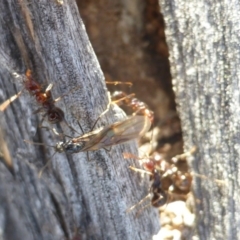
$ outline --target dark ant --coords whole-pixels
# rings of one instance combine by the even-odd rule
[[[143,161],[143,166],[145,170],[135,168],[131,166],[129,168],[134,171],[139,172],[146,173],[150,175],[150,181],[152,181],[150,192],[152,196],[151,201],[151,205],[158,208],[163,206],[169,201],[171,194],[177,194],[177,196],[186,196],[190,192],[191,188],[192,180],[193,176],[199,177],[203,179],[210,179],[205,176],[194,173],[180,171],[177,165],[178,161],[186,161],[186,158],[191,155],[196,151],[196,147],[193,147],[189,152],[176,156],[172,158],[172,163],[169,163],[165,160],[161,158],[159,154],[157,154],[147,158],[139,158],[132,154],[126,153],[123,154],[124,158],[131,158],[141,160]],[[227,184],[221,180],[213,179],[217,184],[223,185]],[[130,210],[131,210],[143,202],[145,198],[137,204],[133,206]]]
[[[97,129],[93,131],[78,137],[72,138],[70,140],[57,142],[55,146],[49,146],[55,148],[55,153],[60,152],[58,153],[65,152],[71,154],[87,151],[92,151],[104,148],[105,150],[109,150],[106,148],[119,144],[124,143],[139,137],[145,134],[149,130],[151,123],[149,119],[145,116],[140,116],[136,115],[128,118],[122,121],[117,122],[111,125]],[[39,174],[40,177],[42,173],[47,166],[51,159],[51,157],[46,164],[42,169]],[[26,142],[31,143],[37,145],[46,145],[41,143],[36,143],[24,140]]]
[[[174,162],[171,164],[165,160],[161,158],[159,154],[154,154],[150,157],[146,158],[138,158],[132,154],[124,153],[124,158],[134,158],[142,161],[143,162],[143,166],[145,170],[137,170],[133,168],[130,168],[135,171],[139,171],[147,173],[151,173],[152,177],[153,176],[157,174],[153,172],[158,172],[161,177],[161,185],[159,180],[155,182],[158,182],[161,186],[161,190],[162,188],[161,194],[163,190],[164,191],[179,194],[183,194],[184,195],[190,192],[191,185],[192,179],[192,175],[188,172],[181,172]]]
[[[145,134],[146,131],[148,131],[151,125],[150,121],[146,117],[142,116],[132,116],[124,120],[117,122],[111,125],[97,129],[93,131],[78,137],[72,138],[70,140],[57,142],[55,146],[50,146],[55,148],[56,152],[65,152],[71,154],[86,151],[91,151],[98,150],[102,148],[106,148],[115,145],[127,142]],[[24,140],[27,142],[32,143],[38,145],[46,145],[42,143],[37,143],[31,142]]]
[[[173,163],[175,162],[170,163],[165,160],[161,158],[160,154],[156,153],[150,157],[143,162],[143,165],[146,170],[151,171],[155,170],[159,171],[162,176],[162,185],[164,190],[167,191],[171,190],[171,193],[182,194],[186,194],[190,192],[191,184],[192,180],[192,176],[189,172],[185,171],[181,171],[178,162]]]
[[[150,175],[150,181],[152,181],[152,182],[151,186],[150,191],[153,195],[151,201],[151,205],[154,207],[158,208],[166,204],[168,199],[168,195],[166,191],[162,189],[161,178],[162,178],[160,173],[155,169],[152,171],[152,175]]]
[[[112,146],[117,144],[126,142],[133,139],[144,135],[148,131],[151,126],[152,121],[153,117],[153,112],[147,109],[146,105],[143,102],[141,105],[139,100],[136,100],[140,103],[137,105],[133,105],[135,110],[137,109],[137,113],[125,120],[118,122],[114,123],[111,125],[103,128],[97,129],[81,136],[73,138],[71,140],[63,142],[58,142],[55,148],[57,152],[62,152],[64,151],[68,153],[76,153],[84,151],[95,150]],[[117,103],[117,104],[122,101],[129,101],[128,98],[134,99],[130,95],[118,95],[118,100],[111,101],[109,98],[109,103],[107,108],[98,118],[95,123],[93,129],[100,117],[108,111],[112,102]],[[140,105],[145,107],[138,109],[136,108]]]
[[[145,169],[145,170],[135,168],[135,167],[130,166],[129,168],[134,171],[139,172],[146,173],[150,175],[150,179],[151,183],[150,192],[147,196],[128,210],[129,211],[133,210],[134,208],[142,203],[148,198],[151,197],[151,205],[154,207],[158,208],[163,206],[167,203],[169,199],[169,195],[167,189],[163,186],[167,183],[163,179],[167,180],[165,175],[161,173],[165,172],[164,171],[159,171],[161,166],[162,170],[166,170],[169,167],[168,164],[162,164],[162,165],[153,159],[149,158],[140,159],[134,155],[127,153],[123,153],[124,158],[132,158],[140,160],[143,160],[143,165]],[[158,170],[157,166],[158,164],[159,168]],[[144,208],[148,206],[147,204]]]
[[[149,206],[150,205],[156,208],[162,207],[163,206],[167,203],[169,199],[169,195],[168,192],[163,189],[162,184],[162,177],[160,173],[160,172],[155,169],[152,170],[152,172],[134,168],[130,166],[129,168],[134,171],[146,173],[150,175],[151,186],[150,189],[149,194],[136,204],[127,210],[127,212],[129,212],[139,205],[140,205],[147,199],[151,197],[151,204],[149,204],[145,206],[140,210],[137,213],[137,215],[145,208]]]

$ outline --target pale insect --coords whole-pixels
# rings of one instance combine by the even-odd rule
[[[117,122],[109,126],[103,127],[83,135],[64,142],[62,141],[57,143],[55,147],[56,151],[59,152],[76,153],[86,151],[98,150],[98,149],[110,147],[114,145],[121,144],[142,136],[148,131],[151,126],[151,120],[146,116],[135,115],[135,116],[130,117],[125,120]]]

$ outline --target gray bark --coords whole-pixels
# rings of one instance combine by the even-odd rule
[[[239,68],[240,45],[239,32],[240,23],[239,19],[240,9],[239,2],[235,1],[226,2],[222,1],[218,2],[198,1],[185,2],[181,0],[169,1],[162,0],[160,3],[166,26],[166,36],[170,53],[171,70],[173,78],[173,82],[184,135],[185,149],[189,149],[193,146],[197,146],[198,152],[191,163],[193,171],[207,176],[211,178],[207,181],[196,179],[193,186],[196,202],[197,226],[197,234],[199,239],[240,239],[239,227],[240,217],[239,178],[239,162],[240,150],[239,145],[240,139],[239,132],[240,128],[239,85],[240,81]],[[225,180],[227,186],[217,185],[212,179],[220,179]]]
[[[128,169],[128,165],[136,165],[134,161],[123,159],[122,152],[130,152],[137,155],[136,143],[124,144],[112,147],[110,153],[103,150],[96,151],[89,154],[91,162],[87,160],[86,153],[81,153],[70,156],[65,154],[55,154],[50,165],[44,173],[42,178],[38,178],[38,172],[54,152],[53,148],[46,146],[41,147],[25,143],[24,139],[40,142],[53,146],[61,138],[54,135],[51,131],[44,129],[36,129],[42,117],[34,112],[38,107],[33,97],[29,96],[28,91],[23,91],[22,95],[0,116],[2,132],[1,136],[0,189],[0,226],[3,239],[70,239],[77,236],[81,239],[150,239],[153,234],[157,233],[159,226],[157,211],[152,208],[145,208],[136,219],[136,212],[126,213],[126,209],[141,200],[148,192],[148,184],[147,177],[143,179],[137,173],[133,173]],[[108,101],[106,88],[103,75],[86,33],[75,3],[71,1],[32,1],[31,3],[24,1],[7,0],[0,3],[0,85],[0,95],[2,102],[23,88],[23,78],[26,68],[30,68],[33,72],[36,80],[45,85],[50,83],[54,84],[52,91],[55,98],[67,94],[55,104],[64,111],[66,120],[74,128],[81,133],[77,123],[80,122],[84,132],[90,131],[95,121],[102,111],[106,109]],[[119,109],[112,106],[109,112],[99,120],[97,126],[105,126],[123,118],[122,113]],[[68,135],[76,135],[62,122],[56,127]],[[52,128],[45,120],[43,125]]]

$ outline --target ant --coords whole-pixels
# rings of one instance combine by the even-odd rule
[[[169,166],[169,164],[165,162],[158,161],[153,158],[145,158],[141,159],[132,154],[127,153],[123,153],[124,158],[132,158],[140,160],[144,161],[143,162],[143,166],[145,170],[135,168],[131,166],[129,168],[134,171],[139,172],[146,173],[150,175],[150,179],[149,179],[152,183],[151,182],[150,192],[151,193],[146,196],[147,199],[151,194],[152,196],[151,201],[151,205],[154,207],[158,208],[166,204],[168,200],[169,195],[167,191],[169,190],[167,189],[169,185],[166,173],[165,173]],[[146,199],[144,197],[144,199],[140,201],[137,205],[138,205]],[[136,205],[129,209],[132,210]]]
[[[103,128],[97,129],[81,136],[73,138],[71,140],[63,142],[58,142],[55,147],[56,151],[59,152],[76,153],[84,151],[95,150],[112,146],[117,144],[126,142],[138,137],[142,136],[148,131],[151,126],[153,118],[153,112],[147,109],[147,105],[134,98],[131,97],[134,94],[129,95],[123,94],[115,95],[114,99],[119,98],[113,101],[109,100],[109,103],[107,108],[100,116],[96,121],[93,127],[94,127],[101,116],[107,112],[112,102],[119,104],[122,100],[123,101],[129,102],[129,98],[135,101],[136,100],[136,104],[132,104],[134,110],[137,109],[136,113],[130,117],[124,120]]]
[[[75,131],[72,127],[67,124],[64,116],[64,112],[59,108],[54,105],[54,103],[58,101],[60,98],[53,100],[51,90],[53,86],[51,83],[44,91],[41,86],[37,81],[33,79],[32,75],[32,71],[28,68],[25,73],[24,88],[28,91],[30,95],[34,96],[37,102],[41,107],[37,110],[36,109],[35,113],[42,111],[43,111],[45,112],[43,116],[41,121],[40,126],[47,115],[47,119],[50,124],[54,124],[59,123],[63,121],[66,123],[71,130]],[[22,90],[17,94],[16,94],[6,101],[0,105],[0,111],[4,111],[8,106],[11,102],[12,102],[18,97],[19,97],[22,92]]]
[[[55,124],[63,121],[64,119],[64,112],[59,108],[54,105],[54,103],[58,100],[53,100],[52,96],[51,91],[53,85],[51,83],[44,92],[42,88],[39,83],[38,83],[32,78],[32,74],[31,70],[28,69],[26,72],[26,81],[24,81],[24,85],[26,90],[33,96],[34,96],[37,102],[42,106],[37,112],[41,111],[42,109],[46,112],[45,113],[41,122],[42,124],[43,119],[47,116],[48,116],[48,120],[51,124]]]
[[[79,152],[93,150],[97,150],[101,148],[105,148],[122,143],[124,143],[141,136],[145,134],[149,130],[151,123],[147,117],[143,116],[139,116],[135,115],[137,116],[132,116],[122,121],[117,122],[111,125],[101,128],[95,130],[78,137],[72,138],[71,140],[64,142],[58,142],[55,148],[57,152],[77,153]]]
[[[154,119],[154,115],[153,111],[149,110],[147,104],[134,97],[136,95],[134,94],[127,95],[125,92],[121,91],[115,91],[111,96],[112,101],[113,101],[120,106],[123,104],[130,108],[131,108],[134,113],[134,115],[143,115],[148,116],[148,117],[152,123]]]
[[[135,168],[131,166],[129,168],[134,171],[139,172],[146,173],[150,175],[150,180],[152,183],[150,189],[150,193],[152,194],[151,205],[157,208],[161,207],[167,203],[170,199],[170,196],[174,196],[175,193],[178,197],[185,199],[189,191],[190,193],[193,176],[199,177],[203,179],[210,179],[205,176],[180,170],[180,162],[185,161],[187,157],[192,155],[196,151],[197,147],[193,147],[190,151],[176,156],[172,158],[170,163],[163,159],[161,157],[158,153],[147,158],[139,158],[132,154],[128,153],[123,154],[124,158],[131,158],[143,161],[143,166],[145,170]],[[221,180],[213,179],[214,182],[221,185],[227,184]],[[131,210],[143,202],[145,198],[129,209]],[[147,194],[146,198],[150,196]]]
[[[98,150],[102,148],[108,151],[110,151],[106,148],[119,144],[124,143],[139,137],[145,134],[149,130],[151,123],[149,119],[145,116],[140,116],[136,115],[128,118],[122,121],[117,122],[111,125],[97,129],[91,132],[85,134],[81,136],[72,138],[70,140],[57,142],[55,146],[49,146],[55,148],[55,153],[60,153],[65,152],[71,154],[87,151],[91,151]],[[40,172],[39,175],[40,176],[45,168],[46,168],[51,159],[51,157]],[[46,145],[41,143],[36,143],[24,140],[26,142],[31,143],[37,145]]]
[[[152,175],[150,175],[150,181],[152,181],[151,187],[150,189],[150,193],[151,191],[153,195],[151,201],[151,205],[154,207],[158,208],[166,204],[168,199],[168,195],[166,191],[162,188],[161,180],[162,178],[160,173],[155,169],[152,171]]]
[[[162,179],[163,177],[159,171],[157,171],[154,167],[152,171],[147,171],[135,168],[131,166],[129,168],[134,171],[147,173],[148,174],[150,175],[151,186],[150,189],[149,194],[136,204],[127,210],[127,212],[130,212],[131,211],[139,205],[143,203],[147,198],[151,197],[151,204],[146,205],[144,208],[150,205],[156,208],[162,207],[163,206],[167,203],[169,199],[169,195],[167,191],[163,189],[162,183]],[[138,211],[137,215],[141,212],[139,211]],[[143,210],[142,208],[141,211]]]

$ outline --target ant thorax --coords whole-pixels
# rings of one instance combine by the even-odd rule
[[[63,142],[58,142],[55,147],[55,150],[60,153],[65,151],[65,152],[70,154],[77,153],[81,151],[85,145],[85,142],[83,142],[73,143],[70,139],[69,141]]]

